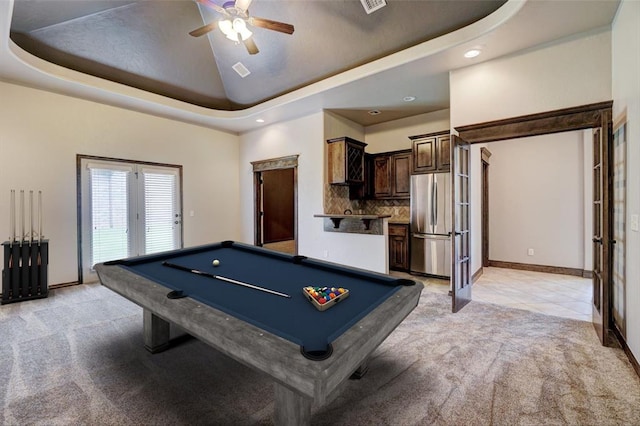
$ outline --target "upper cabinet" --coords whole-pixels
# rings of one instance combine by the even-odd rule
[[[412,153],[413,159],[411,173],[418,174],[440,172],[448,172],[450,169],[450,135],[448,130],[446,131],[414,136],[409,137],[412,141]]]
[[[372,198],[379,199],[408,199],[410,195],[411,150],[398,151],[376,154],[371,156],[372,194]]]
[[[366,144],[347,137],[341,137],[327,140],[328,148],[328,167],[329,183],[333,184],[352,185],[356,184],[360,185],[364,184],[365,178],[365,166],[364,161],[365,153],[364,151]]]

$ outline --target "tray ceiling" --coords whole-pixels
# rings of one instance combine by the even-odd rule
[[[254,0],[249,9],[252,15],[293,24],[296,32],[290,35],[253,27],[253,38],[260,50],[257,55],[249,55],[244,47],[228,40],[218,29],[201,38],[190,37],[188,32],[220,17],[218,13],[191,0],[154,1],[48,0],[19,0],[14,3],[10,37],[19,47],[40,58],[64,67],[195,105],[218,110],[238,110],[250,107],[466,26],[490,14],[504,4],[505,0],[403,1],[387,0],[387,6],[370,14],[366,13],[359,0],[300,0],[294,1]],[[240,77],[231,67],[240,61],[251,73],[245,78]],[[410,114],[429,112],[415,104]],[[448,92],[448,88],[433,87],[437,90]]]

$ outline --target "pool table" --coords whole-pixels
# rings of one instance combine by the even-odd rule
[[[275,424],[309,424],[312,404],[322,405],[339,386],[354,373],[364,373],[369,356],[417,305],[423,286],[419,283],[309,258],[285,254],[233,241],[224,242],[103,263],[94,266],[102,284],[143,308],[144,345],[150,352],[157,352],[169,348],[170,324],[175,324],[191,335],[229,356],[272,377],[275,383]],[[349,290],[349,296],[324,311],[317,309],[302,291],[306,286],[325,287],[341,287]],[[223,279],[235,280],[237,284]]]

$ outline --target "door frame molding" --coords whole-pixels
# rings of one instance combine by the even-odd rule
[[[252,161],[254,185],[254,244],[258,246],[262,246],[262,224],[260,218],[260,207],[262,203],[260,187],[260,174],[264,171],[294,168],[294,229],[295,253],[298,253],[298,160],[299,154],[287,156],[257,161]]]
[[[489,186],[489,167],[490,163],[489,160],[492,154],[485,146],[481,148],[482,193],[482,262],[481,269],[485,267],[489,266]]]
[[[613,141],[612,134],[612,109],[613,101],[606,101],[597,103],[573,107],[493,121],[463,126],[455,127],[460,136],[471,144],[511,139],[569,131],[591,129],[601,127],[603,131],[603,146],[605,151],[602,174],[606,179],[603,189],[603,229],[602,238],[605,243],[603,247],[603,254],[605,261],[603,267],[602,294],[603,292],[602,309],[603,332],[596,330],[601,338],[603,345],[610,345],[615,338],[613,334],[611,316],[612,257],[613,221],[613,194],[612,181],[613,159],[611,153]]]

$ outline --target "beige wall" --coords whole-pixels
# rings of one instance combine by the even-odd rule
[[[631,229],[631,215],[640,215],[640,19],[640,2],[633,0],[622,0],[613,24],[612,37],[612,46],[613,116],[615,121],[626,113],[627,121],[627,145],[626,160],[627,182],[626,198],[627,208],[625,220],[626,226],[625,238],[626,256],[626,291],[625,291],[627,342],[636,359],[640,362],[640,261],[640,231]]]
[[[183,165],[183,179],[184,242],[186,246],[201,244],[218,240],[239,238],[239,187],[237,182],[239,149],[237,136],[222,132],[43,91],[0,82],[0,230],[9,235],[9,189],[42,190],[44,208],[43,223],[45,236],[50,240],[49,284],[77,281],[76,155],[80,154]]]
[[[499,261],[586,269],[584,253],[585,240],[584,193],[584,155],[585,145],[582,131],[575,131],[488,143],[487,148],[491,153],[489,171],[489,259]],[[534,249],[534,255],[528,255],[528,249]],[[591,168],[586,170],[591,176]]]
[[[530,49],[526,51],[454,71],[450,73],[451,117],[452,127],[514,117],[522,115],[611,100],[611,31],[602,31],[578,38],[571,38],[543,47]]]
[[[364,141],[367,143],[366,151],[370,153],[376,153],[397,150],[410,149],[412,145],[409,137],[412,136],[436,132],[450,129],[449,114],[449,110],[446,109],[430,113],[422,114],[406,118],[383,123],[366,127],[366,132]]]

